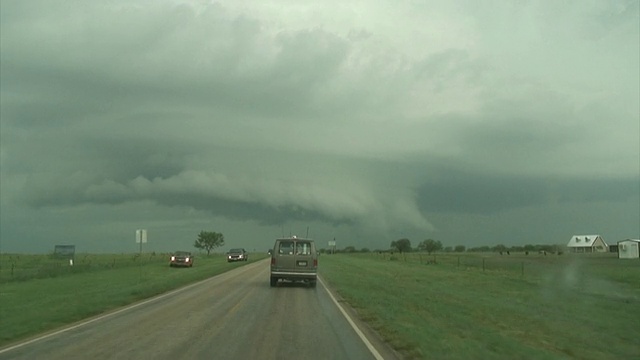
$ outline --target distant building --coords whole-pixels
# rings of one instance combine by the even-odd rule
[[[618,241],[618,258],[623,259],[640,259],[640,239],[625,239],[627,240]]]
[[[608,246],[605,242],[600,235],[574,235],[570,240],[567,246],[569,252],[578,253],[608,252]]]

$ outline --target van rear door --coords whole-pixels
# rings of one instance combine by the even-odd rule
[[[274,265],[274,270],[279,271],[286,271],[291,270],[295,268],[295,245],[294,241],[290,240],[279,240],[276,245],[275,254],[272,256],[275,258]]]
[[[302,271],[309,270],[310,272],[315,270],[314,257],[312,245],[311,241],[302,241],[298,240],[295,244],[295,266],[297,270]]]

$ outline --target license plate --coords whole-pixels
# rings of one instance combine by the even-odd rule
[[[307,261],[298,261],[297,264],[299,266],[307,266]]]

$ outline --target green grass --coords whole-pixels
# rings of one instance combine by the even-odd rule
[[[102,313],[221,273],[237,267],[265,258],[267,254],[251,254],[249,262],[228,263],[223,255],[197,256],[193,268],[169,268],[168,263],[168,255],[145,254],[141,257],[133,254],[109,255],[78,255],[73,267],[69,266],[68,260],[53,259],[45,255],[15,255],[1,254],[0,262],[0,346]]]
[[[616,259],[614,254],[591,254],[552,256],[513,254],[506,256],[491,254],[368,254],[329,254],[320,256],[320,274],[357,312],[395,348],[408,358],[487,359],[640,359],[640,322],[638,315],[640,304],[640,261]],[[54,259],[44,255],[18,255],[0,254],[0,347],[24,339],[223,272],[246,263],[227,263],[223,255],[197,256],[194,268],[169,268],[167,254],[77,255],[74,266],[70,267],[67,260]],[[265,258],[267,254],[251,254],[250,262]]]
[[[358,313],[394,347],[408,358],[491,359],[630,359],[640,357],[640,316],[640,261],[614,259],[610,256],[512,257],[465,255],[463,260],[456,256],[437,255],[435,263],[426,261],[429,256],[414,254],[390,258],[388,254],[340,254],[320,256],[321,275]]]

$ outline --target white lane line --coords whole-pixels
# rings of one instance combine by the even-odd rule
[[[332,300],[338,308],[348,322],[357,334],[361,339],[372,354],[377,360],[385,360],[381,355],[369,341],[364,334],[350,317],[344,309],[339,303],[329,290],[324,282],[323,282],[319,276],[318,279],[329,295]]]

